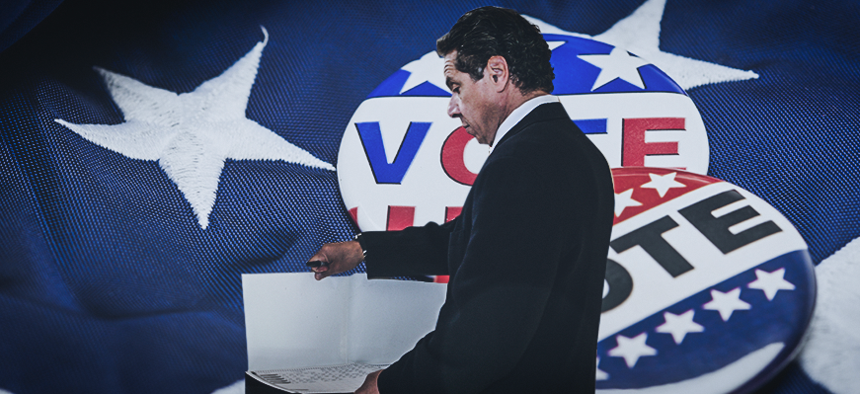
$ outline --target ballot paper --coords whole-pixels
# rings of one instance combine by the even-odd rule
[[[386,367],[412,348],[419,339],[434,329],[439,310],[445,301],[446,284],[393,280],[368,280],[365,274],[327,278],[321,281],[313,280],[313,273],[278,273],[274,274],[242,274],[249,369],[249,373],[258,379],[282,388],[307,393],[352,392],[360,386],[367,373]],[[300,381],[302,386],[291,386]]]
[[[283,391],[297,393],[320,394],[352,393],[361,386],[369,373],[385,368],[390,364],[368,364],[352,363],[335,366],[263,371],[250,371],[251,377],[267,385]]]

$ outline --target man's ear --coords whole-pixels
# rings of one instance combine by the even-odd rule
[[[496,55],[490,58],[487,63],[487,67],[484,69],[488,77],[492,79],[491,83],[497,87],[497,91],[503,91],[505,88],[510,77],[508,66],[504,57]]]

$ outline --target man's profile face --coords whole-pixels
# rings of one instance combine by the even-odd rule
[[[459,71],[455,66],[457,51],[453,50],[444,57],[444,74],[446,78],[446,83],[452,94],[448,108],[448,116],[459,118],[468,134],[475,136],[480,144],[492,144],[497,130],[501,122],[499,106],[497,102],[498,97],[488,72],[485,70],[484,77],[477,81],[473,81],[469,74]]]

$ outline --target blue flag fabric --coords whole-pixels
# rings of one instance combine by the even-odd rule
[[[0,16],[0,51],[4,50],[13,44],[42,21],[46,17],[63,1],[61,0],[45,0],[39,1],[17,0],[6,0],[2,6]]]
[[[12,36],[0,59],[0,387],[15,394],[54,392],[119,393],[209,393],[238,381],[247,367],[240,274],[307,271],[303,263],[324,242],[349,239],[357,230],[342,202],[334,167],[344,129],[356,108],[374,89],[403,66],[435,48],[434,43],[464,12],[486,4],[475,1],[357,2],[320,0],[311,2],[199,2],[157,3],[66,2],[20,40]],[[704,119],[710,146],[709,175],[743,187],[772,204],[794,224],[807,242],[816,265],[860,234],[860,133],[860,25],[860,7],[853,1],[712,2],[668,0],[662,13],[660,51],[757,73],[756,79],[705,84],[686,89]],[[509,1],[498,3],[568,31],[597,36],[642,6],[642,0],[589,0],[565,5],[548,2]],[[810,380],[795,362],[760,392],[829,392]],[[257,145],[236,143],[222,130],[239,130]],[[186,136],[165,146],[162,130],[176,130]],[[120,140],[104,132],[121,128],[131,137]],[[21,7],[19,3],[0,6],[4,16]]]

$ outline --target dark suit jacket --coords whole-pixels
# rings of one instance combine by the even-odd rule
[[[396,232],[366,232],[360,238],[365,251],[368,277],[450,274],[446,300],[438,317],[436,328],[378,377],[380,393],[551,393],[594,392],[597,336],[606,259],[613,217],[614,196],[610,172],[604,157],[571,121],[561,103],[539,105],[504,136],[483,166],[457,219],[441,226],[433,223]]]

